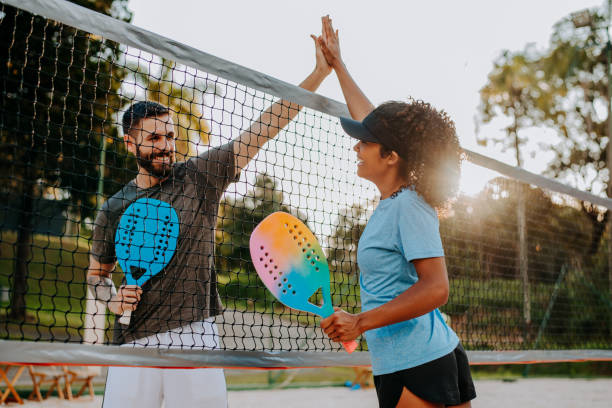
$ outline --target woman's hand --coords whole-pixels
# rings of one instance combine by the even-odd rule
[[[363,93],[349,73],[341,57],[338,30],[334,31],[331,20],[328,15],[322,18],[322,35],[318,39],[323,53],[327,62],[334,70],[337,76],[351,116],[354,120],[361,121],[375,108],[369,100],[365,94]]]
[[[321,327],[327,336],[332,340],[336,342],[348,342],[354,340],[362,334],[359,315],[350,314],[339,308],[335,307],[335,313],[321,321]]]
[[[321,42],[323,52],[327,61],[332,68],[336,69],[340,67],[343,63],[340,50],[338,30],[334,31],[331,18],[327,14],[327,16],[322,17],[322,34],[319,41]]]
[[[108,309],[116,315],[122,315],[126,311],[132,311],[136,310],[139,301],[140,301],[142,290],[138,285],[122,285],[119,289],[116,295],[112,297],[108,304]]]

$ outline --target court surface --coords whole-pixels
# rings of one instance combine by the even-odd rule
[[[539,378],[535,379],[521,379],[511,382],[506,382],[499,380],[479,380],[475,382],[479,396],[473,403],[473,408],[495,407],[500,408],[520,407],[539,408],[573,408],[577,407],[608,408],[612,399],[612,379],[584,379]],[[313,388],[246,391],[229,391],[229,406],[244,408],[313,408],[341,407],[354,408],[368,408],[377,406],[375,391],[371,389],[353,391],[343,387],[330,387],[326,388]],[[83,399],[72,402],[61,401],[56,398],[52,398],[42,403],[28,401],[22,406],[54,407],[95,408],[101,407],[102,397],[97,395],[95,400]],[[13,403],[9,406],[20,406]]]

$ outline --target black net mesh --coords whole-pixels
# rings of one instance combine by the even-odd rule
[[[341,131],[337,118],[306,107],[266,145],[234,181],[228,163],[228,147],[275,102],[285,106],[271,121],[273,128],[288,114],[288,102],[223,78],[3,5],[0,14],[0,85],[2,105],[0,116],[1,193],[0,222],[0,283],[2,287],[0,334],[1,339],[99,343],[140,341],[143,346],[199,347],[182,339],[209,334],[210,326],[194,328],[191,323],[212,318],[220,331],[213,346],[225,350],[329,351],[342,349],[321,333],[316,316],[281,305],[260,281],[250,260],[249,238],[256,225],[273,211],[286,211],[302,219],[318,238],[329,262],[333,303],[351,312],[360,311],[357,242],[377,201],[377,189],[357,177],[352,141]],[[460,195],[450,211],[439,220],[451,285],[449,302],[441,309],[467,349],[479,350],[611,348],[612,311],[605,211],[574,199],[483,171],[475,182],[482,186],[479,192]],[[135,199],[145,197],[173,202],[182,234],[177,240],[182,254],[143,286],[143,298],[127,330],[115,324],[115,315],[88,298],[86,276],[91,252],[102,263],[113,263],[118,256],[112,242],[121,214]],[[169,108],[176,136],[176,164],[183,172],[171,173],[167,189],[151,194],[125,189],[137,175],[137,159],[127,152],[121,128],[122,115],[135,101],[156,101]],[[120,266],[112,277],[118,287],[124,279]],[[168,330],[181,334],[174,338],[157,335]],[[368,350],[364,340],[359,349]]]

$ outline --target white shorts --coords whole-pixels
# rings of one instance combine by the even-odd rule
[[[128,407],[141,407],[154,408],[161,407],[163,402],[164,408],[210,407],[215,408],[227,408],[227,399],[226,384],[223,369],[211,368],[181,369],[166,369],[131,367],[110,367],[108,372],[103,403],[103,408]],[[186,348],[192,350],[210,350],[219,348],[219,339],[217,327],[212,317],[202,322],[198,322],[163,333],[152,335],[121,346],[126,347]]]

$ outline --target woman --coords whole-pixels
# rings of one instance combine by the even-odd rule
[[[475,394],[467,358],[456,334],[446,325],[438,308],[447,302],[449,285],[439,230],[437,211],[444,210],[457,191],[460,171],[460,150],[454,124],[446,114],[421,101],[387,102],[375,108],[352,79],[341,58],[337,31],[333,31],[330,17],[323,17],[323,35],[318,39],[329,64],[335,70],[353,120],[341,117],[341,123],[346,133],[359,140],[353,149],[357,152],[359,176],[375,183],[381,194],[381,200],[371,217],[360,239],[358,249],[362,312],[355,315],[337,309],[334,314],[321,322],[321,327],[332,340],[339,342],[350,341],[365,333],[372,360],[373,373],[380,407],[440,407],[451,406],[470,407]]]

